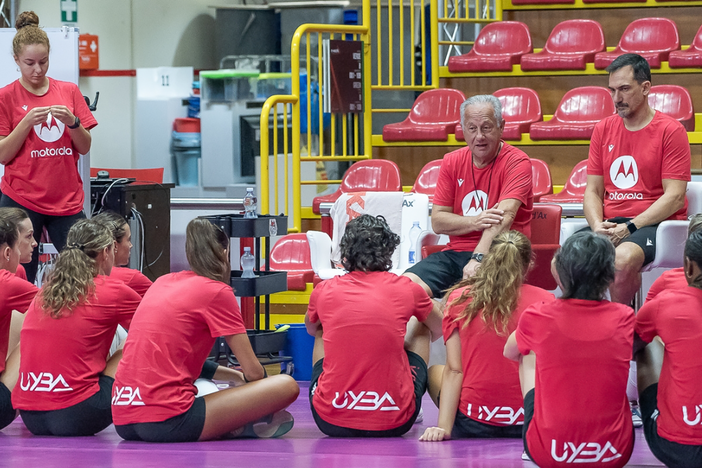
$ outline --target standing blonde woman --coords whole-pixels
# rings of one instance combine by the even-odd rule
[[[20,13],[16,21],[17,32],[13,40],[13,57],[22,76],[0,90],[0,163],[6,166],[0,189],[0,206],[23,208],[31,218],[35,231],[35,240],[39,242],[42,229],[46,227],[54,246],[60,251],[65,246],[67,233],[74,222],[85,217],[82,211],[84,197],[82,181],[77,166],[79,155],[88,153],[91,145],[90,129],[97,125],[76,84],[54,80],[46,76],[49,66],[50,43],[47,35],[39,26],[39,18],[33,11]],[[34,282],[39,254],[35,252],[26,268],[29,281]]]
[[[432,366],[429,371],[429,393],[439,408],[438,426],[427,428],[419,440],[438,441],[454,438],[481,437],[487,438],[506,437],[518,438],[522,436],[523,413],[522,400],[517,363],[504,359],[502,353],[509,334],[515,329],[522,311],[532,304],[554,300],[553,294],[534,286],[523,284],[531,262],[532,252],[529,240],[516,230],[499,234],[493,241],[491,247],[476,275],[460,282],[447,293],[447,306],[443,321],[443,330],[447,353],[446,366]]]
[[[114,263],[114,238],[107,226],[92,220],[80,220],[69,230],[67,247],[61,252],[47,281],[29,308],[21,333],[20,346],[21,355],[19,385],[14,387],[12,400],[28,429],[36,435],[73,436],[92,435],[106,428],[112,421],[110,402],[115,373],[121,354],[120,350],[105,361],[118,324],[128,328],[141,297],[124,283],[109,276]]]

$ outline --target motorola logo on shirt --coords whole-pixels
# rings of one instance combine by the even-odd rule
[[[342,409],[368,411],[399,411],[400,409],[396,404],[392,397],[386,392],[381,398],[377,392],[371,391],[362,391],[356,395],[353,391],[343,392],[343,400],[339,392],[335,392],[335,397],[332,403],[333,407],[337,409]]]
[[[638,167],[634,158],[628,154],[617,158],[610,167],[610,179],[615,186],[620,189],[629,189],[635,186],[639,179]]]
[[[57,141],[64,133],[65,125],[61,122],[53,117],[53,115],[49,111],[46,121],[36,125],[33,128],[37,136],[43,141],[49,143]]]
[[[476,216],[488,208],[488,194],[480,190],[474,190],[466,195],[463,199],[462,204],[463,216]]]
[[[60,374],[55,377],[49,372],[41,372],[37,374],[30,372],[25,375],[22,371],[20,379],[20,386],[23,391],[48,392],[57,392],[74,391],[67,383],[63,376]]]
[[[602,463],[611,461],[621,457],[621,455],[608,440],[604,446],[596,442],[584,442],[580,443],[564,442],[562,453],[558,454],[557,440],[552,439],[551,450],[551,456],[556,462],[575,463]]]
[[[491,409],[487,406],[481,405],[477,405],[477,410],[474,415],[473,404],[467,404],[467,416],[481,420],[490,421],[501,424],[510,425],[522,425],[524,422],[517,422],[520,416],[523,416],[524,412],[522,406],[515,411],[513,408],[505,406],[501,407],[497,406]]]

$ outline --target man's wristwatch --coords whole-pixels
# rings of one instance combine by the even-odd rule
[[[475,260],[479,263],[483,262],[484,254],[480,253],[473,253],[471,256],[471,260]]]
[[[67,128],[71,129],[75,129],[79,127],[81,123],[79,117],[77,116],[75,116],[75,121],[73,125],[68,125]]]
[[[637,231],[638,228],[637,227],[633,222],[634,221],[630,220],[625,223],[630,234],[632,234]]]

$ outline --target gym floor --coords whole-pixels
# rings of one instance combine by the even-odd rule
[[[427,426],[436,422],[438,411],[426,394],[424,398],[424,422],[416,424],[404,437],[389,439],[335,439],[324,436],[316,427],[309,408],[308,382],[300,382],[300,397],[289,409],[295,419],[295,427],[281,439],[255,440],[247,439],[177,444],[154,444],[122,441],[112,425],[94,437],[70,438],[35,437],[30,434],[19,418],[0,433],[0,467],[93,467],[136,468],[157,466],[198,468],[235,466],[239,467],[254,466],[264,468],[306,468],[312,466],[339,468],[353,467],[414,468],[424,467],[439,468],[468,467],[516,467],[531,468],[537,465],[520,460],[523,449],[521,440],[488,439],[478,440],[458,440],[436,443],[419,442],[418,438]],[[628,467],[664,466],[650,453],[641,429],[637,429],[634,452]]]

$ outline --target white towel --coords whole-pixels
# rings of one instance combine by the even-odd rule
[[[369,214],[374,216],[381,215],[385,218],[391,230],[397,234],[401,235],[403,192],[352,192],[343,194],[334,204],[330,211],[330,215],[333,221],[332,252],[331,259],[335,262],[340,262],[339,244],[345,230],[346,224],[351,220],[363,214]],[[399,248],[394,251],[392,259],[393,265],[399,265]]]

